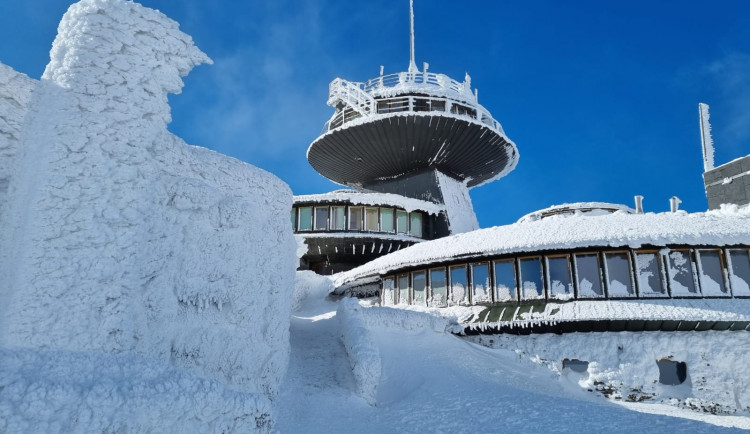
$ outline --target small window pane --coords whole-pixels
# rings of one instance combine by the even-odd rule
[[[723,274],[722,262],[719,251],[713,250],[698,250],[698,255],[700,262],[700,281],[701,291],[704,296],[729,296],[728,289],[725,285]]]
[[[393,232],[394,230],[393,209],[381,208],[380,211],[380,230],[383,232]]]
[[[698,296],[700,295],[695,284],[695,274],[691,257],[690,252],[686,250],[679,251],[675,250],[668,253],[668,259],[670,283],[672,296]]]
[[[632,276],[629,256],[627,252],[618,252],[616,253],[605,253],[605,260],[607,276],[608,292],[610,297],[634,297],[635,293],[632,282]]]
[[[408,216],[407,212],[396,210],[396,225],[398,233],[407,233],[408,229]]]
[[[345,207],[341,206],[335,206],[331,208],[331,216],[330,229],[335,230],[345,230]]]
[[[747,250],[732,249],[734,250],[729,250],[729,257],[731,273],[730,277],[733,296],[750,296],[750,257]]]
[[[409,304],[409,278],[408,274],[398,276],[398,304]]]
[[[298,213],[299,211],[299,231],[308,231],[312,230],[312,207],[300,207]]]
[[[447,305],[447,290],[446,273],[445,269],[437,269],[433,270],[430,270],[430,285],[431,291],[430,306],[442,307]]]
[[[361,207],[349,207],[349,230],[361,230],[362,226],[363,208]]]
[[[472,299],[473,303],[491,302],[490,288],[489,265],[485,263],[477,264],[472,265]]]
[[[495,301],[507,301],[516,300],[516,282],[514,266],[512,259],[507,261],[498,261],[494,262],[495,282]]]
[[[665,296],[666,292],[663,283],[660,262],[658,253],[636,253],[637,275],[639,290],[641,297]]]
[[[296,229],[296,209],[294,208],[292,208],[291,213],[291,222],[293,231],[297,230]]]
[[[418,213],[414,212],[415,213],[410,213],[410,235],[417,237],[422,237],[422,215]]]
[[[467,283],[467,274],[466,266],[456,266],[450,268],[451,288],[450,298],[452,303],[455,304],[468,305],[469,303]]]
[[[544,299],[544,291],[542,279],[542,271],[540,258],[528,258],[519,260],[520,266],[521,290],[522,299]]]
[[[426,305],[426,271],[421,271],[412,273],[412,285],[413,297],[412,304],[421,305]]]
[[[561,256],[557,257],[548,257],[547,260],[549,297],[552,299],[563,300],[568,300],[574,298],[574,293],[570,270],[569,261],[567,256]]]
[[[394,305],[395,285],[395,279],[391,277],[392,278],[387,278],[383,279],[382,301],[382,305]]]
[[[599,259],[597,254],[582,254],[580,255],[575,255],[575,258],[579,296],[583,298],[604,297],[601,278]]]
[[[371,208],[367,207],[369,208],[365,208],[365,227],[367,231],[371,231],[375,232],[379,230],[378,215],[378,208]]]
[[[315,230],[326,230],[328,226],[328,207],[315,207]]]

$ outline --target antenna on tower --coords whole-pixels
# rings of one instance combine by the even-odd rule
[[[714,169],[714,151],[713,140],[711,136],[711,126],[709,120],[710,117],[709,112],[709,106],[704,103],[699,103],[699,110],[702,146],[704,166],[704,172]]]
[[[408,70],[409,73],[414,73],[418,72],[415,60],[414,26],[414,21],[413,0],[410,0],[410,62]]]

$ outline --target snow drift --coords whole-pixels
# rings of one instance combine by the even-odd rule
[[[0,260],[0,346],[10,360],[14,351],[39,350],[38,358],[61,350],[70,355],[62,359],[50,356],[48,363],[71,364],[49,375],[75,379],[70,369],[85,369],[92,354],[123,353],[132,358],[110,360],[152,359],[173,365],[181,375],[193,375],[265,400],[274,398],[287,365],[289,316],[295,266],[295,243],[286,217],[293,201],[289,187],[271,174],[206,149],[189,146],[166,130],[170,117],[167,94],[181,92],[183,78],[194,66],[211,61],[174,22],[159,12],[123,0],[83,0],[71,6],[61,22],[42,81],[33,80],[0,65],[0,214],[2,253]],[[2,363],[0,372],[6,387],[31,400],[38,396],[22,386],[35,387],[19,368],[24,364]],[[0,395],[0,416],[12,406],[13,396]],[[78,424],[57,430],[90,430],[85,417]],[[237,418],[249,417],[244,406],[226,406],[238,409]],[[85,384],[109,383],[80,376]],[[94,410],[116,412],[118,404]],[[34,415],[11,413],[12,420]],[[196,424],[190,431],[210,429]],[[105,369],[90,375],[110,375]],[[54,414],[40,413],[36,416],[54,418]]]

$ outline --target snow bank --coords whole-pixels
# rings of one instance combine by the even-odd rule
[[[292,310],[297,311],[301,306],[303,300],[309,297],[313,297],[321,299],[325,297],[334,290],[332,280],[327,276],[320,275],[310,270],[296,271],[292,306]]]
[[[356,393],[371,405],[375,405],[377,401],[377,389],[381,375],[381,362],[379,350],[369,333],[363,317],[363,309],[356,298],[345,298],[340,301],[336,316],[339,320],[342,341],[345,347],[356,384]]]
[[[182,78],[196,65],[211,61],[164,14],[124,0],[84,0],[71,6],[61,21],[44,77],[29,92],[29,81],[0,68],[0,93],[3,140],[17,140],[16,158],[0,177],[8,173],[7,199],[1,216],[0,245],[11,254],[0,257],[0,348],[124,354],[158,360],[243,392],[274,398],[286,368],[289,352],[288,335],[296,246],[287,221],[293,197],[287,185],[269,173],[203,148],[190,147],[166,130],[171,115],[166,94],[181,92]],[[118,412],[116,405],[106,411]],[[12,398],[4,393],[0,400]]]
[[[709,332],[576,333],[561,335],[531,335],[527,336],[497,335],[474,336],[466,338],[487,346],[514,350],[526,360],[544,365],[559,374],[565,376],[562,366],[563,359],[576,359],[589,362],[588,367],[578,384],[586,389],[599,390],[614,400],[658,402],[710,413],[750,413],[750,375],[746,367],[750,343],[745,332]],[[659,370],[656,362],[663,359],[687,363],[687,378],[683,384],[674,386],[659,383]]]
[[[681,211],[674,213],[663,213],[629,214],[616,212],[604,215],[588,215],[554,216],[536,221],[528,221],[473,231],[421,243],[374,260],[338,276],[335,282],[337,287],[358,279],[381,275],[403,268],[424,265],[464,257],[482,257],[515,253],[603,246],[639,248],[644,245],[660,246],[677,244],[692,245],[750,245],[750,206],[740,208],[735,205],[702,213],[688,213]]]
[[[0,349],[0,389],[3,397],[0,401],[0,432],[7,433],[37,432],[42,433],[96,432],[103,433],[125,432],[129,433],[250,432],[256,430],[267,431],[271,424],[271,403],[265,396],[238,392],[226,387],[220,382],[200,377],[157,361],[128,354],[82,353],[60,351],[10,350]]]

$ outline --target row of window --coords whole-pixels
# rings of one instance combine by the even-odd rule
[[[291,219],[294,231],[361,231],[406,234],[418,237],[423,237],[423,215],[418,212],[409,212],[400,209],[381,207],[347,206],[311,206],[293,208],[291,212]]]
[[[750,251],[746,248],[729,249],[708,248],[698,249],[630,250],[519,257],[441,267],[384,277],[382,281],[381,300],[382,305],[413,304],[438,307],[524,300],[558,300],[611,298],[708,297],[750,296]]]

